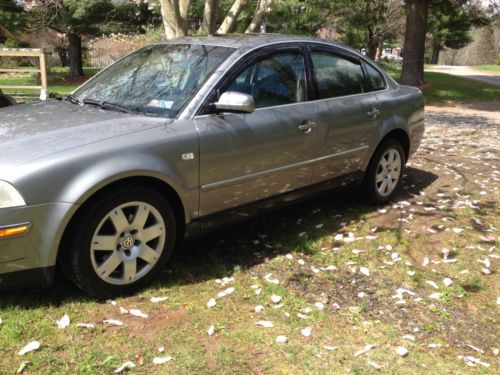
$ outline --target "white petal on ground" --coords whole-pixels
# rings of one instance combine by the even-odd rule
[[[490,367],[490,364],[486,362],[481,361],[479,358],[476,358],[472,356],[466,356],[465,355],[464,360],[468,366],[474,366],[477,364],[479,364],[486,368]]]
[[[370,360],[368,360],[367,363],[368,364],[374,368],[376,369],[380,369],[383,367],[381,366],[375,362]]]
[[[82,328],[87,328],[91,329],[95,328],[95,325],[91,323],[79,323],[78,322],[77,327]]]
[[[439,287],[434,281],[430,280],[426,280],[425,282],[429,285],[433,287],[435,289],[439,289]]]
[[[111,324],[109,325],[123,326],[123,322],[119,320],[111,319],[106,319],[102,321],[104,322],[102,323]]]
[[[121,365],[121,366],[114,370],[114,373],[121,373],[129,369],[136,367],[136,366],[133,362],[129,361],[126,362]]]
[[[148,314],[144,313],[141,311],[137,309],[130,309],[130,314],[134,316],[144,318],[144,319],[148,318]]]
[[[434,292],[436,293],[433,293],[430,295],[429,296],[430,299],[438,299],[440,298],[442,294],[438,292]]]
[[[281,300],[282,299],[281,296],[273,294],[271,297],[272,302],[275,303],[279,303]]]
[[[0,317],[0,325],[2,325],[3,321]]]
[[[265,328],[272,328],[274,326],[272,322],[270,321],[260,320],[262,321],[257,321],[256,324]]]
[[[39,349],[41,344],[40,343],[39,341],[32,341],[24,347],[19,351],[18,355],[22,356],[32,351],[37,350]]]
[[[212,336],[215,332],[215,327],[216,326],[212,325],[208,328],[207,332],[209,336]]]
[[[408,270],[407,273],[409,276],[413,277],[416,273],[416,272],[412,270]]]
[[[166,349],[162,346],[158,348],[158,352],[160,353],[163,353],[165,350]]]
[[[425,257],[422,264],[423,266],[427,266],[429,263],[429,258],[427,257]]]
[[[366,294],[365,292],[361,292],[357,294],[358,298],[364,298]]]
[[[107,302],[105,303],[110,303],[111,305],[116,306],[117,302],[115,300],[111,300],[109,299],[105,301]]]
[[[317,309],[321,311],[322,310],[324,309],[324,304],[321,302],[317,302],[314,304]]]
[[[444,285],[448,287],[449,286],[454,282],[449,278],[444,278],[443,281]]]
[[[174,359],[170,356],[165,356],[167,357],[157,357],[153,358],[153,364],[159,365],[164,364],[173,360]]]
[[[293,255],[291,254],[286,254],[286,256],[285,257],[290,260],[294,259],[293,258]]]
[[[457,234],[459,234],[464,230],[461,228],[453,228],[453,232]]]
[[[128,314],[129,312],[128,310],[120,306],[119,310],[121,314]]]
[[[360,271],[363,275],[368,276],[370,276],[370,272],[368,268],[366,267],[360,267]]]
[[[281,335],[276,337],[276,343],[286,343],[288,340],[286,336]]]
[[[211,298],[207,303],[207,307],[210,308],[214,307],[216,304],[216,300],[213,298]]]
[[[412,341],[415,341],[415,336],[411,335],[404,335],[403,338],[404,339]]]
[[[151,297],[150,300],[152,303],[157,303],[162,302],[168,299],[168,297]]]
[[[64,314],[64,315],[61,319],[56,322],[59,329],[63,329],[67,328],[70,324],[70,319],[68,315],[66,314]]]
[[[262,290],[263,289],[259,288],[255,290],[255,294],[258,295],[260,295],[262,291]]]
[[[436,348],[441,347],[441,344],[432,343],[427,346],[430,348]]]
[[[484,354],[484,350],[483,350],[479,348],[469,344],[466,344],[464,345],[482,354]]]
[[[323,348],[324,349],[328,351],[331,351],[339,349],[337,348],[339,347],[328,345],[324,345]]]
[[[374,348],[375,348],[375,345],[373,344],[368,344],[362,349],[357,351],[354,355],[354,357],[357,357],[369,351]]]
[[[221,298],[231,294],[235,291],[235,288],[233,287],[229,287],[231,288],[228,288],[223,291],[218,293],[218,297]]]
[[[263,305],[256,305],[254,309],[256,313],[259,313],[263,311],[264,307]]]
[[[21,374],[26,369],[27,365],[31,363],[30,361],[23,361],[20,365],[16,372],[16,374]]]
[[[400,356],[402,356],[402,357],[407,355],[408,353],[408,349],[406,349],[406,348],[402,346],[398,346],[396,349],[396,353]]]
[[[305,337],[309,337],[310,336],[312,332],[312,328],[311,327],[307,327],[301,330],[301,334]]]
[[[297,262],[301,265],[305,265],[305,261],[303,259],[299,259]]]

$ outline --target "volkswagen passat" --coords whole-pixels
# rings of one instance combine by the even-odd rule
[[[64,99],[14,106],[0,110],[0,288],[43,287],[53,283],[55,267],[59,266],[76,285],[92,295],[104,297],[135,291],[155,277],[168,260],[180,239],[197,234],[237,216],[238,211],[327,187],[359,183],[368,199],[380,203],[390,200],[397,190],[407,160],[417,149],[424,131],[423,97],[418,89],[398,85],[371,61],[345,46],[317,39],[274,35],[252,35],[178,39],[145,47],[113,64]]]

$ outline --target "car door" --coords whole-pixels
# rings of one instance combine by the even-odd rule
[[[314,104],[307,102],[308,92],[305,56],[301,47],[275,47],[257,51],[252,59],[245,58],[245,63],[236,64],[214,91],[210,99],[213,103],[221,93],[228,91],[236,91],[252,95],[255,101],[256,109],[253,113],[205,113],[196,117],[195,121],[200,137],[200,216],[210,214],[260,200],[309,185],[312,179],[315,154],[316,127],[312,120],[314,116]]]
[[[372,136],[376,128],[379,111],[379,106],[376,96],[367,92],[366,85],[361,62],[357,56],[326,46],[312,46],[309,50],[316,91],[315,111],[316,115],[315,121],[318,127],[318,135],[317,158],[314,181],[319,182],[341,176],[353,175],[360,170],[366,157]]]

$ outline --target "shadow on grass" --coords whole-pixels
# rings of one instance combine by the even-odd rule
[[[236,269],[247,270],[272,258],[294,251],[301,251],[306,254],[311,252],[311,244],[328,234],[337,233],[345,224],[362,219],[377,210],[375,206],[362,203],[355,189],[340,191],[330,191],[304,198],[259,216],[224,228],[219,231],[185,243],[176,253],[167,268],[149,288],[166,288],[179,285],[194,284],[231,275]],[[38,291],[19,291],[0,294],[0,306],[15,306],[28,309],[52,305],[58,306],[70,302],[87,302],[94,301],[58,274],[56,285],[49,289]],[[420,169],[408,168],[402,183],[402,188],[395,201],[409,199],[433,183],[439,176]],[[317,224],[324,224],[318,229]]]

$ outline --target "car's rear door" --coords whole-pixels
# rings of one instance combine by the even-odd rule
[[[337,177],[350,175],[354,177],[361,168],[366,157],[372,136],[376,128],[379,112],[379,104],[375,95],[367,92],[365,79],[361,62],[357,56],[346,51],[325,45],[313,44],[309,46],[309,51],[316,91],[315,111],[318,130],[317,160],[314,176],[314,181],[319,182]]]
[[[308,92],[305,55],[302,46],[276,46],[256,51],[250,59],[245,57],[245,62],[235,65],[219,86],[215,88],[210,100],[214,102],[221,93],[228,91],[236,91],[253,95],[257,109],[252,113],[241,114],[229,113],[206,113],[196,116],[195,120],[200,136],[200,216],[210,214],[260,200],[309,185],[312,181],[317,127],[313,121],[315,109],[314,104],[308,102]]]

